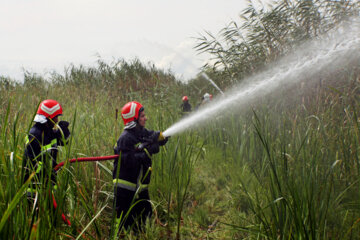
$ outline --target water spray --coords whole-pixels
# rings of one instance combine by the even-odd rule
[[[186,118],[179,121],[162,133],[166,137],[175,135],[204,123],[217,116],[224,115],[227,110],[231,107],[231,112],[238,111],[246,107],[260,97],[263,97],[281,87],[288,88],[303,80],[302,75],[306,75],[308,79],[322,70],[327,70],[327,74],[335,71],[335,70],[346,66],[353,61],[359,59],[360,49],[360,23],[358,18],[347,28],[338,28],[336,32],[329,33],[328,35],[317,40],[312,41],[302,45],[292,54],[284,58],[273,68],[263,72],[243,81],[248,83],[235,87],[222,98],[215,102],[210,103],[204,108],[191,114]]]
[[[327,69],[329,74],[339,68],[347,66],[349,63],[359,58],[360,50],[360,22],[358,18],[349,28],[338,28],[337,32],[332,33],[326,37],[305,44],[299,47],[297,51],[283,59],[279,62],[277,66],[267,71],[263,72],[243,81],[249,83],[244,85],[234,87],[234,89],[229,91],[225,94],[205,73],[201,74],[209,81],[223,94],[223,98],[218,101],[209,103],[206,107],[196,112],[191,113],[188,117],[176,123],[160,134],[159,141],[171,136],[175,135],[204,123],[209,120],[222,114],[232,106],[232,113],[234,110],[233,106],[235,105],[237,110],[240,110],[258,98],[265,96],[282,86],[289,87],[302,80],[301,75],[306,73],[308,78],[322,70]],[[111,160],[120,156],[118,155],[109,155],[111,156],[80,158],[67,160],[71,163],[87,161],[100,161]],[[62,162],[55,167],[55,171],[59,170],[66,162]]]
[[[201,75],[213,85],[223,96],[224,94],[224,93],[217,85],[210,77],[207,77],[209,76],[205,73],[203,71]]]

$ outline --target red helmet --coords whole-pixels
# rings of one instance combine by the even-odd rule
[[[188,101],[188,97],[187,96],[183,96],[182,101]]]
[[[139,103],[135,101],[131,101],[133,102],[129,102],[124,105],[121,111],[121,115],[124,122],[124,125],[128,124],[130,122],[135,121],[138,119],[139,115],[140,112],[144,110],[143,106]]]
[[[63,113],[61,105],[56,101],[51,99],[47,99],[47,100],[42,101],[39,106],[37,112],[37,114],[45,116],[46,118],[50,118],[51,119],[59,115],[63,115],[61,114]]]

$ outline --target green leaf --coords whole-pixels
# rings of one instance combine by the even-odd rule
[[[16,194],[15,196],[9,205],[7,209],[3,215],[0,224],[0,233],[11,213],[18,203],[24,194],[25,190],[33,177],[34,177],[35,173],[34,171],[27,180],[22,186]]]

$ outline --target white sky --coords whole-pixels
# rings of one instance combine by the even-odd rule
[[[194,37],[199,37],[206,30],[215,34],[232,20],[238,21],[238,15],[248,5],[246,0],[184,0],[178,1],[164,0],[33,0],[0,0],[0,75],[13,78],[19,80],[23,80],[23,69],[43,75],[50,71],[54,70],[63,75],[64,67],[72,63],[76,65],[94,66],[99,57],[109,63],[115,59],[123,58],[128,61],[137,57],[144,63],[150,61],[158,67],[166,70],[170,68],[179,77],[185,80],[195,75],[202,64],[206,60],[206,56],[196,54],[194,50],[195,42]]]

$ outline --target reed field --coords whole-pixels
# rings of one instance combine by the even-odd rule
[[[96,67],[68,66],[64,74],[54,73],[47,79],[35,73],[25,73],[23,84],[5,77],[0,78],[0,239],[360,239],[360,55],[358,59],[331,74],[320,73],[310,81],[296,83],[289,89],[281,90],[260,98],[238,111],[234,108],[196,128],[170,137],[169,142],[153,157],[152,178],[149,190],[153,208],[153,215],[146,225],[146,231],[136,235],[132,232],[116,236],[114,229],[113,185],[112,180],[113,160],[67,164],[57,173],[58,189],[54,193],[58,206],[55,211],[52,205],[50,185],[39,190],[37,202],[39,210],[33,210],[24,193],[31,179],[24,182],[22,166],[25,142],[39,103],[45,99],[55,99],[62,105],[64,113],[60,120],[70,121],[70,142],[59,151],[58,162],[81,157],[113,155],[113,148],[124,127],[120,114],[122,106],[129,101],[142,102],[148,117],[146,128],[164,131],[184,117],[180,111],[181,97],[186,94],[194,108],[205,91],[216,95],[215,89],[200,76],[187,83],[179,82],[173,74],[142,63],[137,59],[127,62],[122,59],[109,64],[99,60]],[[243,25],[233,22],[220,31],[219,38],[210,33],[199,38],[198,51],[211,53],[216,61],[202,69],[223,89],[229,89],[287,53],[299,42],[314,38],[336,26],[336,22],[346,21],[349,16],[358,16],[360,7],[358,1],[279,1],[271,10],[257,13],[251,5],[242,13]],[[66,225],[61,218],[62,212],[71,222],[71,226]]]

